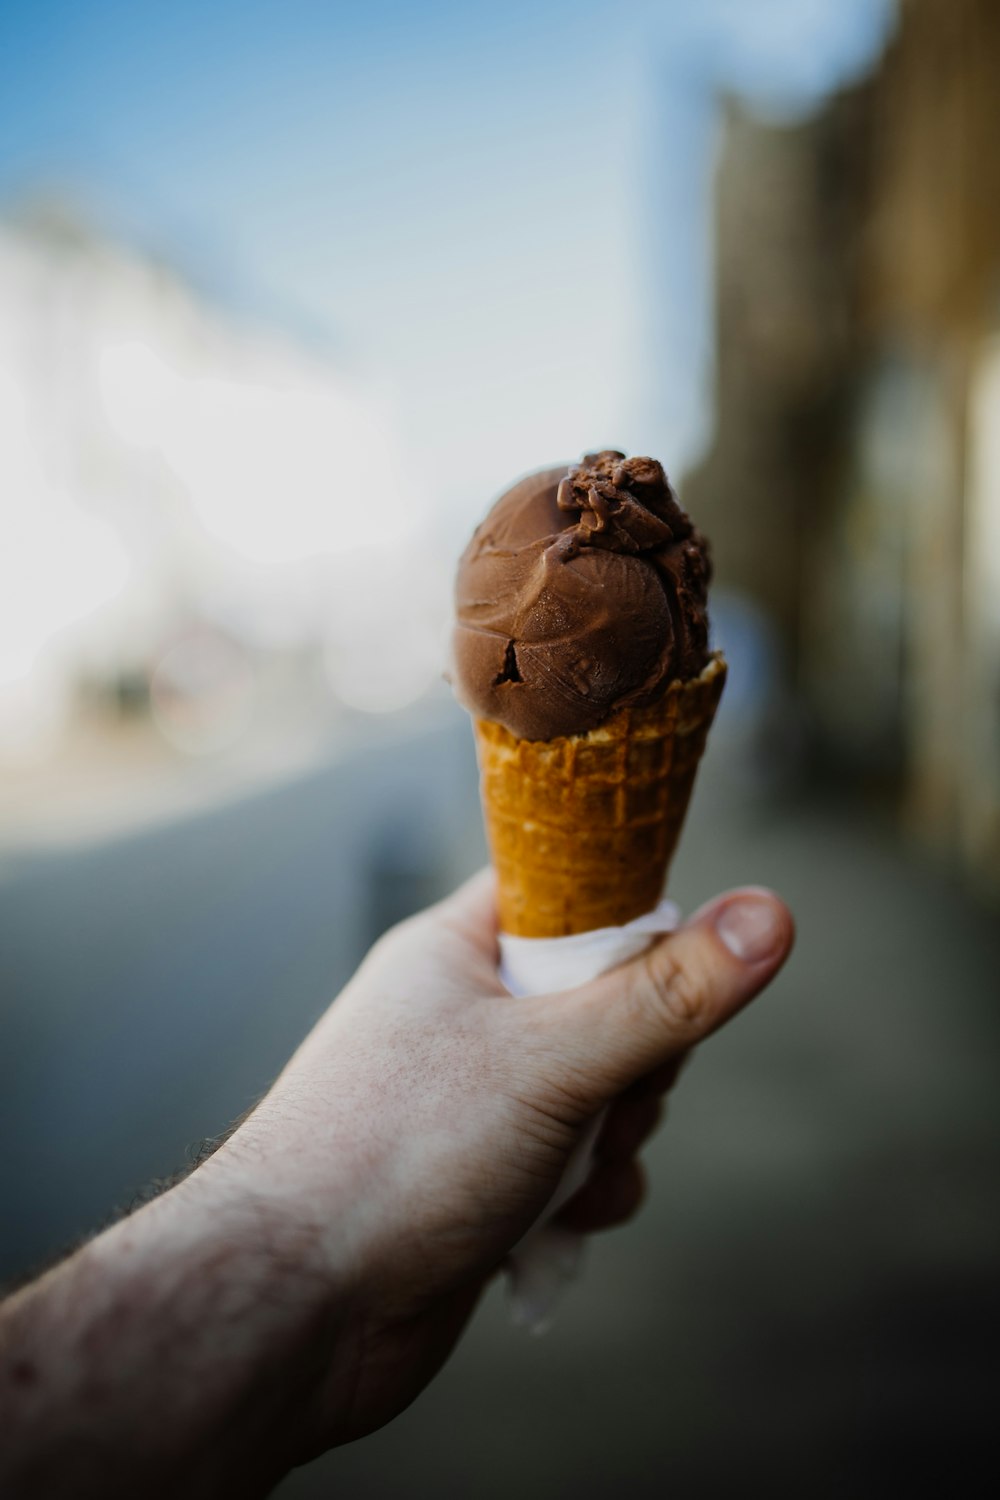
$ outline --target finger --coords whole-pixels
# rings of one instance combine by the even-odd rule
[[[691,1059],[692,1051],[681,1051],[666,1062],[648,1074],[634,1087],[646,1089],[662,1098],[673,1089],[680,1075]]]
[[[437,904],[435,910],[454,920],[473,925],[487,925],[496,930],[496,877],[493,868],[487,865],[468,878],[449,895]]]
[[[578,1233],[589,1233],[618,1226],[633,1217],[641,1206],[646,1194],[646,1180],[644,1170],[638,1161],[632,1159],[625,1162],[616,1161],[599,1166],[585,1186],[572,1198],[555,1220],[560,1226]]]
[[[498,957],[497,935],[496,878],[493,869],[487,866],[468,879],[451,894],[431,909],[426,915],[450,926],[496,962]]]
[[[598,1160],[625,1160],[633,1156],[655,1131],[664,1114],[664,1103],[659,1095],[649,1092],[633,1095],[628,1093],[611,1107],[595,1148],[595,1155]]]
[[[767,984],[787,957],[795,935],[792,914],[774,893],[758,888],[745,888],[716,899],[676,932],[630,962],[573,991],[534,999],[534,1017],[556,1059],[547,1059],[547,1068],[562,1061],[567,1084],[580,1108],[599,1108],[646,1074],[677,1062],[678,1057],[730,1019]]]
[[[692,1055],[693,1050],[677,1054],[667,1062],[644,1075],[626,1089],[619,1097],[620,1102],[635,1098],[655,1098],[662,1101],[673,1088]]]

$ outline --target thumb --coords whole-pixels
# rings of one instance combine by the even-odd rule
[[[637,958],[572,991],[546,997],[543,1012],[534,1013],[546,1032],[549,1046],[560,1053],[574,1082],[574,1091],[592,1096],[579,1102],[589,1110],[600,1107],[631,1084],[690,1048],[730,1019],[769,982],[787,957],[794,939],[794,922],[788,909],[776,894],[761,888],[746,888],[725,894],[701,909],[677,932],[660,941]]]

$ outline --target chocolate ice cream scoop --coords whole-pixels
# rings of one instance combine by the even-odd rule
[[[502,495],[477,530],[458,564],[452,680],[459,700],[478,717],[500,723],[521,739],[549,739],[593,730],[620,707],[652,704],[674,680],[696,677],[708,661],[707,587],[711,571],[708,545],[682,509],[658,461],[610,450],[586,456],[581,464],[533,473]]]

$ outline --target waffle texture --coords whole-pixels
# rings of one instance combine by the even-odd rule
[[[623,924],[650,911],[660,899],[688,805],[695,776],[726,677],[726,662],[716,653],[697,678],[671,684],[664,698],[651,707],[620,710],[590,733],[538,741],[519,739],[495,721],[474,720],[486,828],[497,875],[500,924],[502,931],[523,937],[555,937]]]

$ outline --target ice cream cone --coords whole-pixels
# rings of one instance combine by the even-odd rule
[[[672,683],[665,696],[651,707],[621,709],[592,731],[548,740],[521,739],[497,722],[475,719],[484,815],[498,882],[499,923],[503,932],[522,937],[550,938],[621,925],[652,910],[660,899],[682,826],[698,765],[725,681],[726,664],[716,653],[697,678]]]

